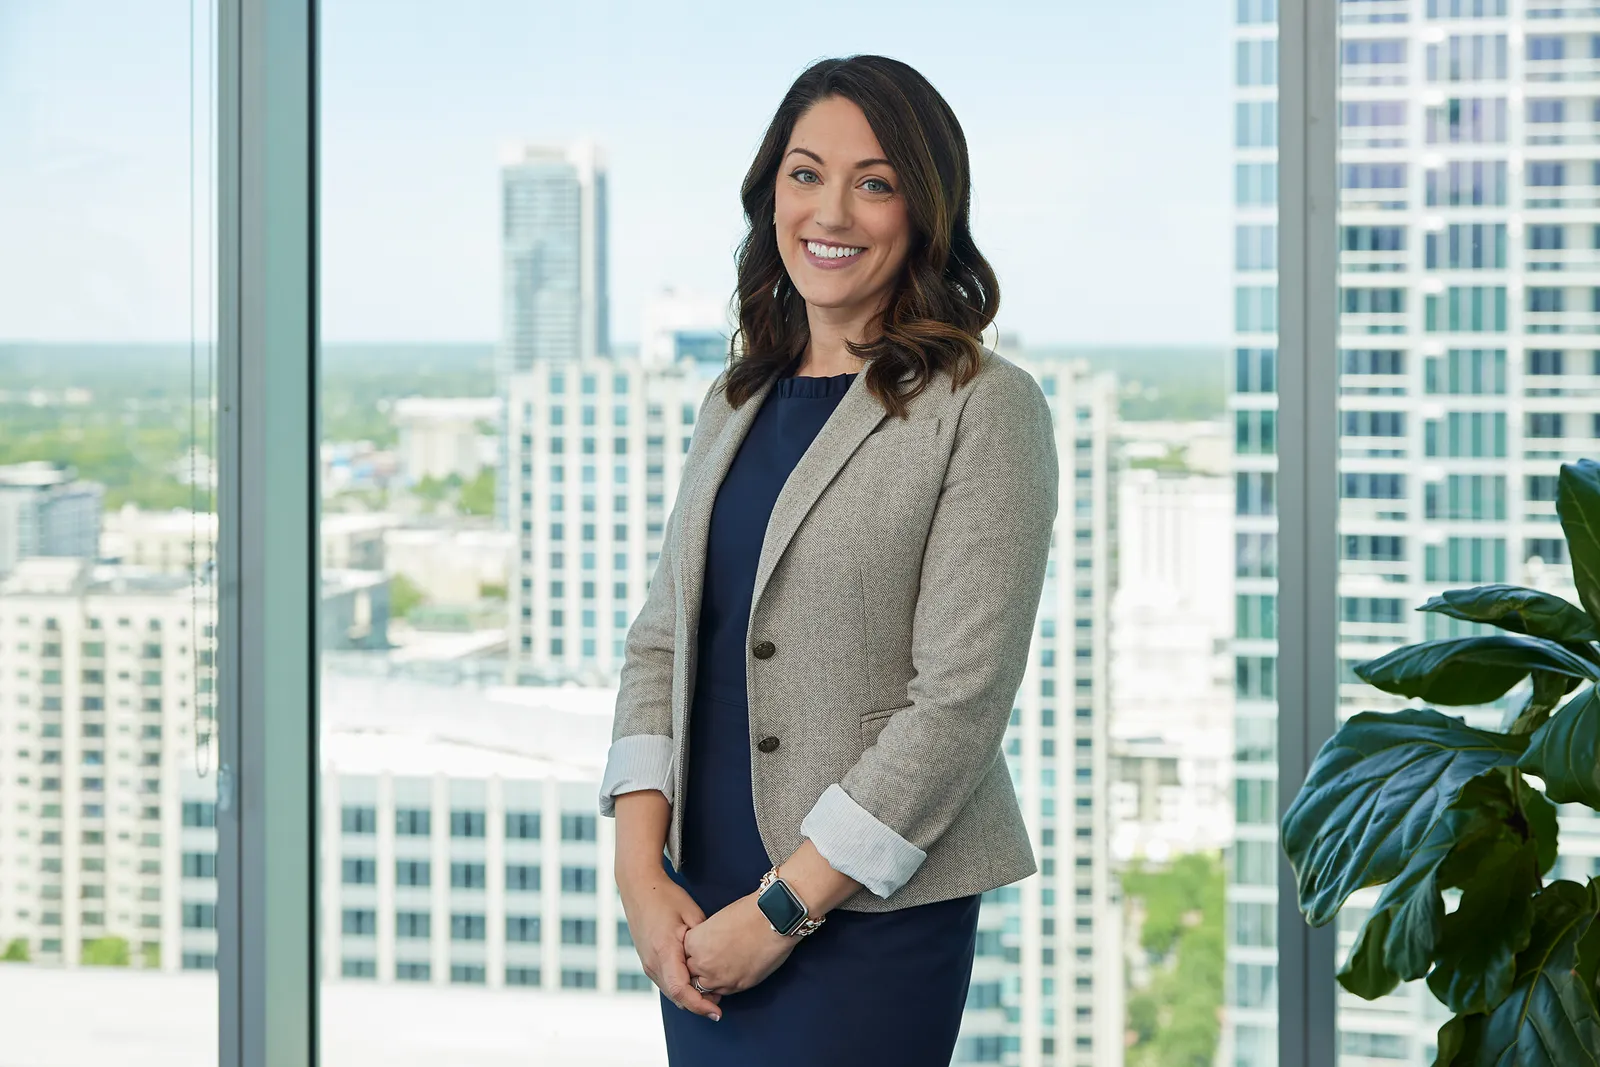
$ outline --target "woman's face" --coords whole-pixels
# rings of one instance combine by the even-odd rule
[[[859,105],[840,96],[819,101],[797,121],[778,172],[775,200],[775,220],[779,251],[790,279],[812,310],[833,309],[832,321],[856,323],[880,311],[895,285],[907,257],[912,236],[906,208],[895,174]]]

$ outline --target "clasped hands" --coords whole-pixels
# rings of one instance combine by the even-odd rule
[[[800,938],[777,933],[757,904],[757,893],[753,892],[735,900],[702,922],[685,929],[683,945],[688,972],[704,991],[722,995],[744,991],[760,983],[777,969],[795,948]]]

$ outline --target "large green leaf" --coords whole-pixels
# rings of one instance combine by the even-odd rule
[[[1547,721],[1550,713],[1558,706],[1567,693],[1583,683],[1580,679],[1536,669],[1532,672],[1530,692],[1527,700],[1520,710],[1509,712],[1502,725],[1503,732],[1530,735]]]
[[[1337,973],[1337,981],[1348,991],[1367,1000],[1376,1000],[1388,995],[1400,984],[1400,977],[1387,963],[1384,944],[1392,930],[1395,913],[1391,908],[1373,911],[1364,923],[1344,967]],[[1439,899],[1435,887],[1432,898]]]
[[[1466,621],[1493,625],[1514,632],[1561,641],[1600,641],[1600,628],[1584,611],[1560,597],[1542,591],[1504,584],[1490,584],[1471,588],[1448,591],[1429,600],[1416,610],[1435,612]]]
[[[1460,1067],[1600,1067],[1600,1013],[1596,1006],[1591,973],[1581,958],[1579,946],[1593,944],[1589,935],[1600,907],[1593,887],[1560,880],[1544,888],[1533,901],[1534,917],[1528,946],[1517,955],[1515,980],[1509,996],[1487,1015],[1468,1015],[1451,1036],[1452,1047],[1459,1043],[1450,1060],[1442,1060],[1447,1046],[1441,1031],[1441,1061]]]
[[[1454,1016],[1443,1024],[1438,1033],[1436,1043],[1437,1052],[1433,1067],[1457,1067],[1465,1064],[1465,1059],[1458,1059],[1466,1044],[1469,1026],[1476,1025],[1481,1029],[1484,1016]]]
[[[1528,945],[1533,918],[1532,899],[1540,887],[1536,844],[1505,828],[1456,852],[1445,866],[1460,872],[1443,876],[1449,882],[1458,882],[1463,890],[1459,906],[1444,919],[1437,964],[1427,978],[1429,988],[1440,1001],[1457,1013],[1488,1013],[1510,993],[1515,975],[1516,954]]]
[[[1338,979],[1347,991],[1372,1001],[1388,994],[1401,982],[1423,978],[1433,964],[1445,915],[1438,873],[1447,856],[1472,840],[1508,832],[1512,796],[1505,777],[1497,772],[1467,781],[1459,797],[1446,811],[1419,848],[1411,854],[1403,871],[1387,884],[1370,913]]]
[[[1562,465],[1558,485],[1556,509],[1566,536],[1576,586],[1581,603],[1592,619],[1600,623],[1600,464],[1586,459]]]
[[[1297,877],[1299,905],[1312,926],[1326,925],[1355,890],[1395,879],[1467,782],[1492,768],[1515,763],[1526,745],[1526,738],[1478,730],[1431,709],[1410,708],[1391,713],[1363,712],[1348,720],[1320,750],[1300,791],[1283,818],[1282,843]]]
[[[1524,781],[1520,783],[1518,800],[1532,838],[1535,842],[1538,850],[1539,872],[1543,876],[1552,869],[1558,856],[1558,835],[1559,829],[1557,808],[1545,795]]]
[[[1570,701],[1531,736],[1528,749],[1519,762],[1518,767],[1543,779],[1548,798],[1557,803],[1581,803],[1600,811],[1600,698],[1592,686]]]
[[[1593,681],[1600,677],[1600,667],[1555,642],[1520,634],[1493,634],[1475,637],[1441,639],[1406,646],[1377,659],[1357,665],[1354,672],[1365,681],[1387,692],[1451,706],[1485,704],[1499,698],[1535,670]]]

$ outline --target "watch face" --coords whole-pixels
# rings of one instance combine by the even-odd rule
[[[758,896],[758,905],[769,920],[779,931],[786,933],[796,926],[805,916],[805,909],[783,881],[776,881]]]

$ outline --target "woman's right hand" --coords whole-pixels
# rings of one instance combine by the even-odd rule
[[[687,966],[684,939],[689,929],[705,921],[706,916],[686,891],[658,868],[654,870],[619,876],[618,885],[630,931],[645,972],[664,994],[679,1007],[716,1020],[720,1018],[720,994],[704,994],[693,987]]]

